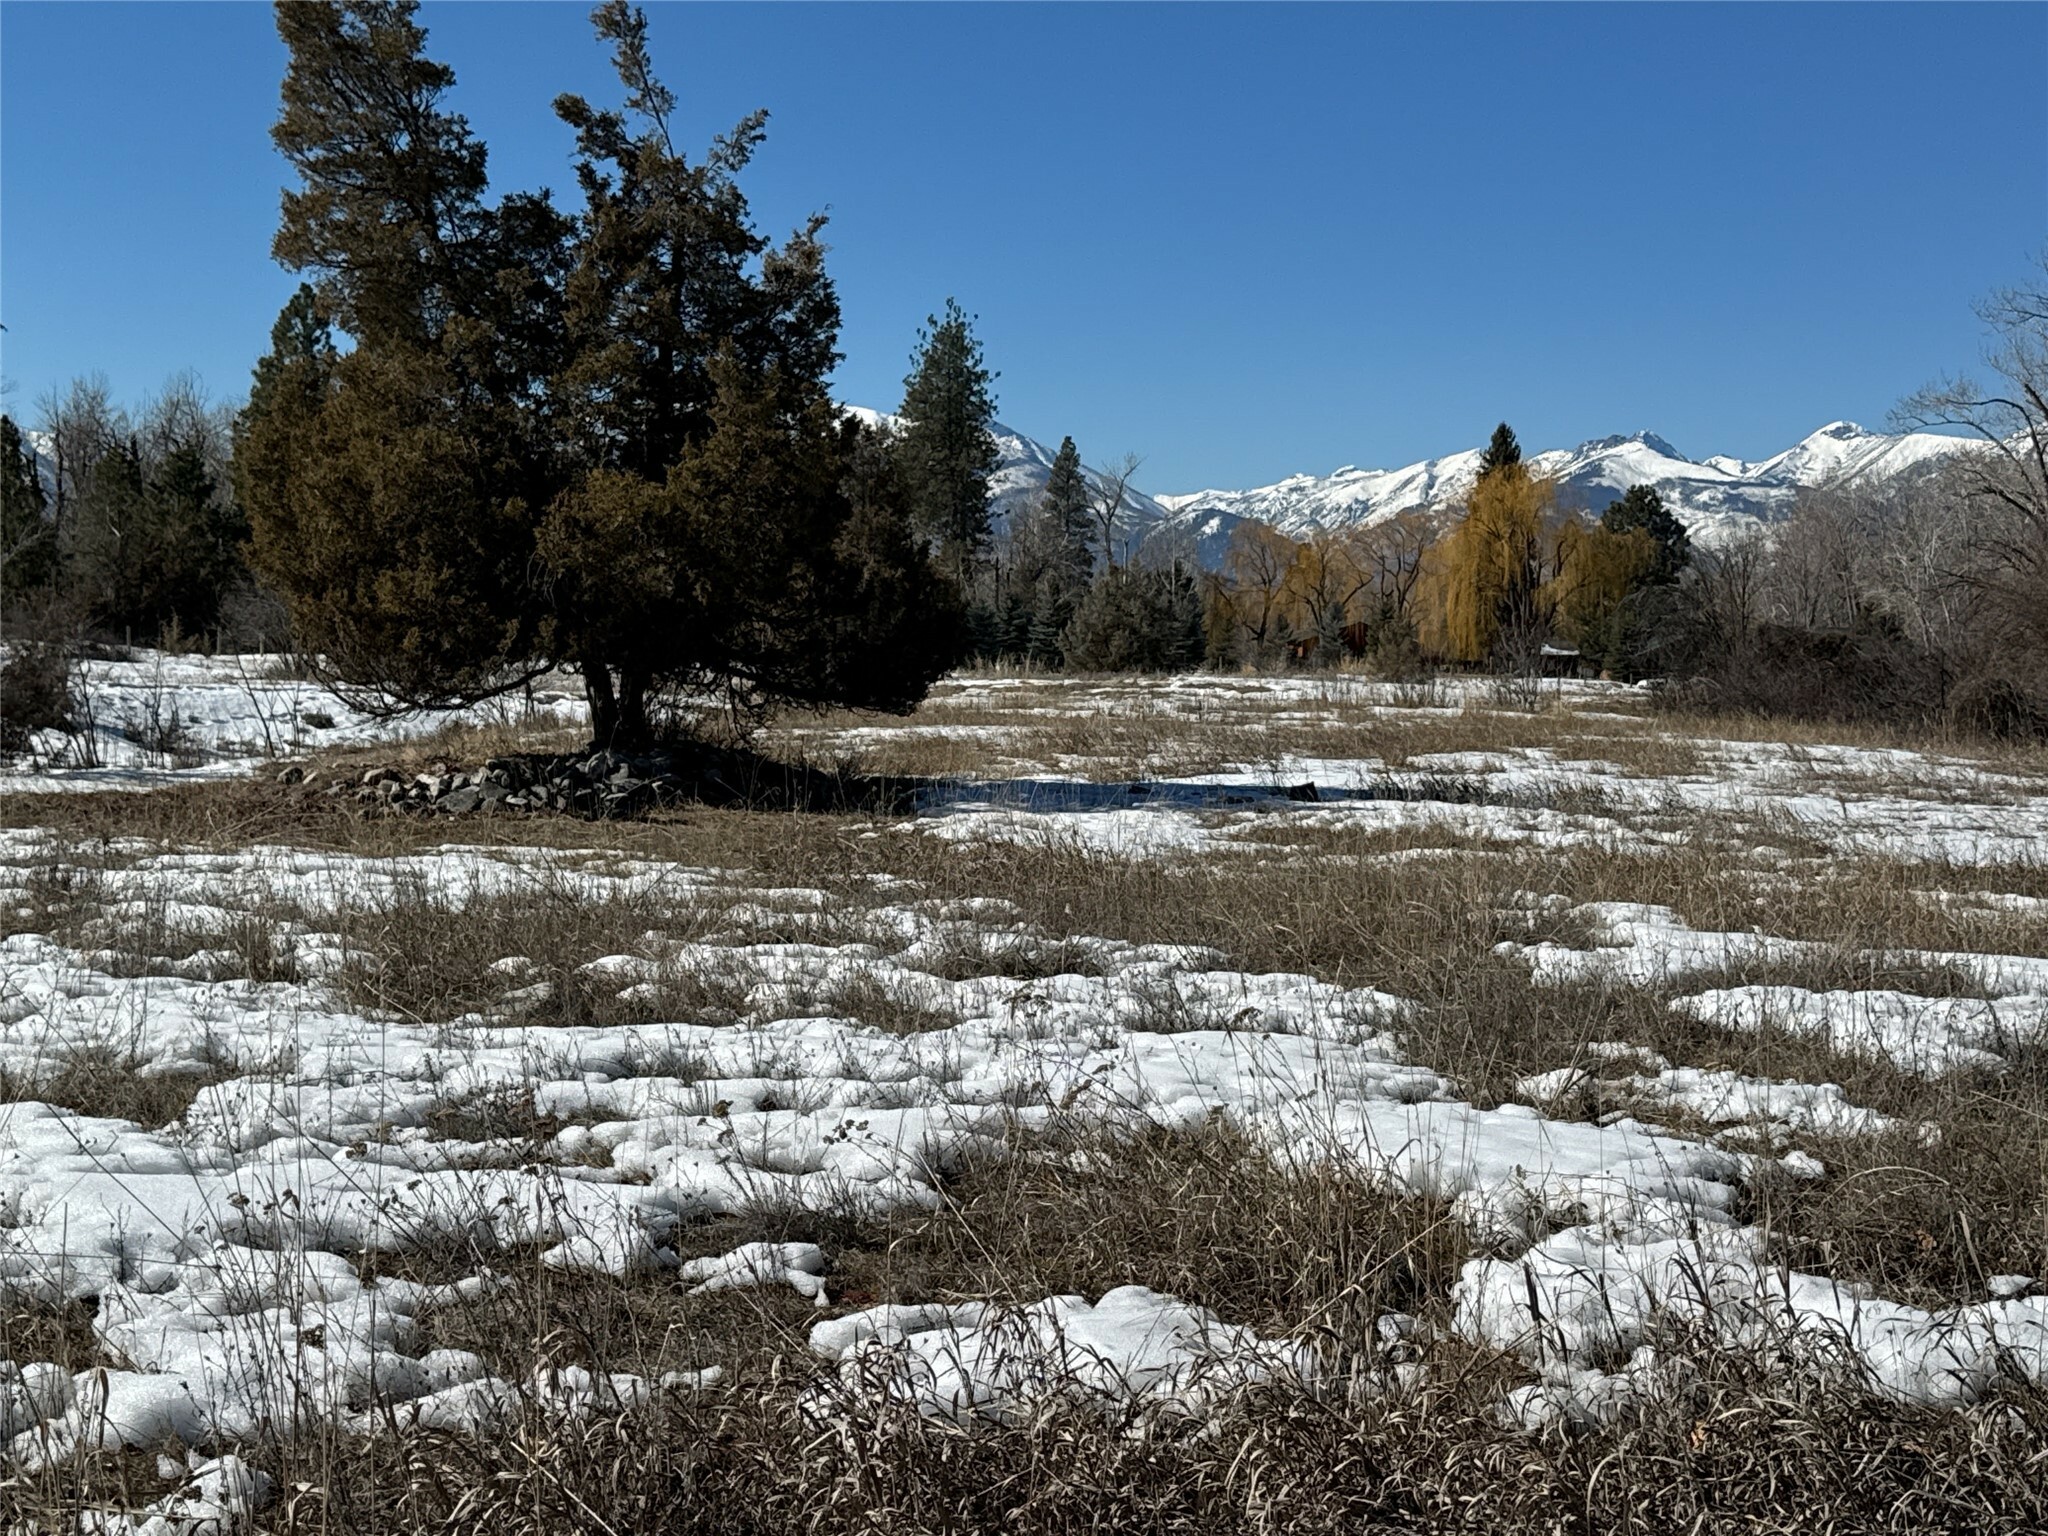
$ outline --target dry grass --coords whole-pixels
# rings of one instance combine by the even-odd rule
[[[672,1240],[686,1258],[760,1239],[824,1245],[833,1307],[966,1297],[1015,1302],[1141,1283],[1328,1351],[1332,1385],[1247,1393],[1202,1429],[1050,1411],[1023,1427],[958,1429],[887,1410],[834,1426],[809,1415],[811,1305],[785,1288],[697,1296],[672,1274],[577,1276],[472,1240],[355,1258],[364,1274],[449,1281],[491,1266],[504,1289],[422,1314],[423,1347],[471,1349],[514,1381],[548,1366],[643,1373],[724,1366],[725,1386],[568,1422],[532,1403],[500,1434],[313,1435],[248,1448],[281,1488],[260,1529],[296,1532],[1261,1532],[2024,1532],[2048,1528],[2048,1401],[2013,1387],[1968,1412],[1915,1410],[1851,1384],[1705,1352],[1690,1384],[1601,1430],[1528,1433],[1504,1427],[1495,1410],[1525,1368],[1439,1337],[1419,1390],[1384,1391],[1373,1321],[1393,1310],[1441,1323],[1469,1240],[1443,1209],[1324,1169],[1279,1167],[1220,1120],[1192,1132],[1058,1128],[957,1174],[935,1210],[881,1218],[775,1209],[682,1225]],[[1760,1172],[1743,1196],[1775,1259],[1927,1304],[1981,1299],[1990,1274],[2048,1274],[2048,1053],[2019,1053],[2005,1072],[1927,1080],[1778,1031],[1734,1035],[1668,1010],[1675,994],[1750,981],[1966,994],[1970,980],[1912,951],[2048,954],[2048,933],[2024,911],[1929,898],[1928,891],[2048,896],[2048,870],[1835,859],[1807,829],[1584,793],[1549,807],[1671,834],[1668,842],[1557,849],[1480,841],[1447,827],[1253,826],[1242,847],[1193,859],[1113,856],[1066,844],[954,843],[858,817],[683,810],[628,825],[536,818],[410,819],[271,784],[212,784],[134,795],[10,797],[0,825],[47,827],[53,838],[5,929],[131,949],[139,966],[221,948],[249,979],[280,978],[282,907],[188,934],[144,912],[108,938],[103,877],[135,856],[115,839],[224,850],[264,842],[365,855],[423,852],[448,843],[590,849],[722,875],[608,897],[542,878],[516,897],[402,895],[343,913],[336,934],[357,957],[333,981],[352,1006],[443,1026],[527,992],[520,1020],[562,1027],[740,1020],[755,981],[744,962],[662,967],[670,941],[871,940],[862,912],[882,901],[1002,897],[1019,909],[1021,932],[963,937],[928,963],[942,977],[1037,977],[1094,968],[1084,937],[1213,946],[1247,971],[1290,970],[1413,999],[1403,1048],[1482,1105],[1514,1099],[1518,1077],[1586,1061],[1589,1042],[1625,1039],[1686,1065],[1822,1083],[1905,1124],[1883,1137],[1794,1139],[1830,1169],[1818,1182]],[[1010,775],[1043,765],[1108,781],[1331,756],[1396,770],[1439,752],[1529,753],[1610,763],[1638,779],[1711,775],[1719,739],[1789,739],[1742,722],[1622,717],[1614,700],[1508,712],[1420,693],[1393,714],[1340,678],[1281,701],[1254,680],[1185,691],[1099,679],[943,690],[907,733],[855,717],[797,720],[780,739],[818,759],[852,742],[870,771]],[[1603,900],[1665,904],[1699,930],[1764,931],[1819,946],[1795,963],[1747,966],[1661,985],[1538,986],[1501,943],[1588,943],[1572,904]],[[34,1096],[159,1127],[177,1120],[208,1077],[143,1077],[115,1045],[93,1044],[0,1086],[0,1100]],[[0,1478],[0,1529],[78,1530],[88,1510],[135,1509],[160,1493],[152,1450]],[[446,1098],[425,1115],[429,1133],[541,1162],[562,1125],[516,1088]],[[87,1307],[14,1306],[0,1321],[8,1357],[104,1365]],[[792,1005],[919,1034],[956,1022],[859,970]],[[389,762],[474,761],[519,743],[485,731],[330,759],[329,773]],[[1940,791],[1909,768],[1857,777],[1793,758],[1795,781],[1906,795]],[[764,886],[822,889],[824,911],[735,915],[733,902]],[[1943,744],[2025,784],[2048,767],[2038,750]],[[588,963],[621,953],[649,960],[657,980],[628,1000]],[[1898,745],[1881,733],[1798,730],[1798,744]],[[1627,1106],[1592,1087],[1585,1113]]]
[[[965,1176],[940,1211],[868,1227],[833,1216],[766,1215],[694,1229],[691,1246],[714,1252],[744,1238],[830,1240],[842,1254],[832,1281],[838,1305],[959,1295],[1019,1299],[1140,1282],[1217,1305],[1228,1318],[1319,1340],[1334,1371],[1324,1389],[1264,1388],[1240,1394],[1200,1426],[1051,1409],[1021,1426],[959,1428],[886,1407],[834,1425],[807,1412],[806,1393],[823,1371],[802,1344],[813,1310],[786,1291],[696,1296],[662,1276],[626,1282],[509,1265],[515,1285],[473,1305],[437,1309],[423,1324],[432,1344],[476,1350],[511,1374],[539,1365],[642,1370],[724,1363],[732,1373],[722,1388],[568,1422],[531,1405],[495,1434],[317,1435],[249,1450],[281,1486],[264,1531],[448,1536],[476,1531],[919,1533],[1027,1532],[1292,1533],[1447,1530],[1477,1533],[2030,1532],[2048,1518],[2041,1468],[2048,1400],[2010,1391],[1973,1413],[1915,1410],[1818,1375],[1763,1373],[1743,1359],[1703,1354],[1689,1383],[1601,1430],[1528,1434],[1504,1427],[1495,1406],[1522,1369],[1449,1343],[1422,1343],[1420,1383],[1391,1391],[1372,1363],[1373,1319],[1390,1307],[1437,1310],[1464,1243],[1436,1207],[1389,1200],[1339,1177],[1279,1171],[1221,1127],[1032,1149]],[[68,1529],[80,1509],[136,1507],[159,1490],[143,1454],[16,1474],[0,1487],[39,1528]],[[36,1318],[35,1350],[88,1343],[77,1321]],[[450,1273],[477,1255],[443,1256]]]
[[[28,1071],[0,1068],[0,1106],[25,1101],[40,1101],[90,1117],[132,1121],[147,1128],[160,1129],[181,1119],[203,1088],[229,1075],[224,1069],[203,1074],[184,1072],[143,1073],[134,1057],[104,1043],[86,1043],[67,1048]]]

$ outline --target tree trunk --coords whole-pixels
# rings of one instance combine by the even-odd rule
[[[605,749],[612,746],[620,726],[620,712],[609,669],[601,660],[587,659],[581,664],[590,721],[592,749]]]
[[[644,670],[624,666],[619,677],[619,716],[614,746],[623,750],[639,750],[652,745],[652,729],[646,709],[649,679]]]

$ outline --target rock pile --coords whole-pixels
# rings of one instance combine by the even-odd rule
[[[632,753],[598,749],[575,754],[517,754],[493,758],[473,769],[438,761],[413,774],[386,765],[343,776],[324,776],[320,769],[286,768],[277,776],[280,783],[402,813],[463,815],[483,812],[568,814],[587,819],[625,819],[684,802],[765,809],[905,810],[916,787],[912,781],[878,780],[783,764],[740,751],[705,748]]]

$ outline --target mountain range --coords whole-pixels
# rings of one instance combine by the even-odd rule
[[[1788,516],[1799,491],[1826,483],[1888,478],[1973,446],[1970,440],[1929,433],[1886,434],[1837,420],[1779,454],[1751,462],[1720,455],[1692,461],[1654,432],[1612,436],[1529,456],[1532,468],[1559,481],[1563,505],[1597,514],[1635,484],[1653,485],[1698,542],[1711,547]],[[1190,550],[1206,566],[1219,564],[1233,528],[1248,519],[1264,522],[1297,539],[1313,532],[1367,526],[1410,510],[1440,511],[1461,504],[1476,478],[1484,449],[1476,448],[1394,469],[1341,468],[1327,475],[1296,475],[1264,487],[1160,495],[1129,494],[1124,521],[1130,548],[1163,543]],[[1046,481],[1054,450],[1000,423],[995,430],[1002,462],[991,484],[997,528],[1029,508]]]

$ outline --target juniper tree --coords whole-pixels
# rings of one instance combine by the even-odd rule
[[[994,413],[993,380],[969,319],[954,299],[948,298],[943,317],[931,316],[920,335],[900,412],[905,424],[897,443],[917,523],[938,552],[941,565],[965,592],[984,556],[990,535],[990,479],[1001,461],[993,435]]]
[[[644,16],[619,0],[592,14],[625,90],[620,110],[563,95],[555,112],[575,129],[582,212],[568,219],[543,196],[518,194],[484,205],[484,149],[440,102],[453,76],[427,58],[411,0],[278,6],[290,58],[276,139],[304,182],[287,200],[275,254],[313,279],[280,319],[237,438],[235,477],[252,515],[256,558],[287,594],[301,638],[326,654],[338,679],[400,706],[474,701],[553,664],[581,669],[597,741],[634,746],[649,736],[648,696],[665,682],[716,689],[747,710],[791,701],[905,709],[952,658],[956,637],[899,499],[861,500],[846,485],[858,457],[823,389],[836,355],[838,311],[815,218],[777,248],[754,232],[736,179],[763,133],[755,113],[694,162],[673,144],[673,97],[652,73]]]
[[[565,225],[540,200],[508,198],[497,210],[485,206],[485,148],[442,103],[453,73],[426,56],[411,0],[349,0],[345,3],[278,4],[277,25],[290,54],[273,141],[301,179],[284,197],[273,256],[311,279],[282,314],[238,429],[233,476],[251,522],[253,561],[285,597],[303,649],[323,656],[338,682],[402,707],[469,702],[514,685],[546,662],[533,650],[542,617],[531,573],[534,517],[558,488],[539,399],[561,349],[545,318]]]

